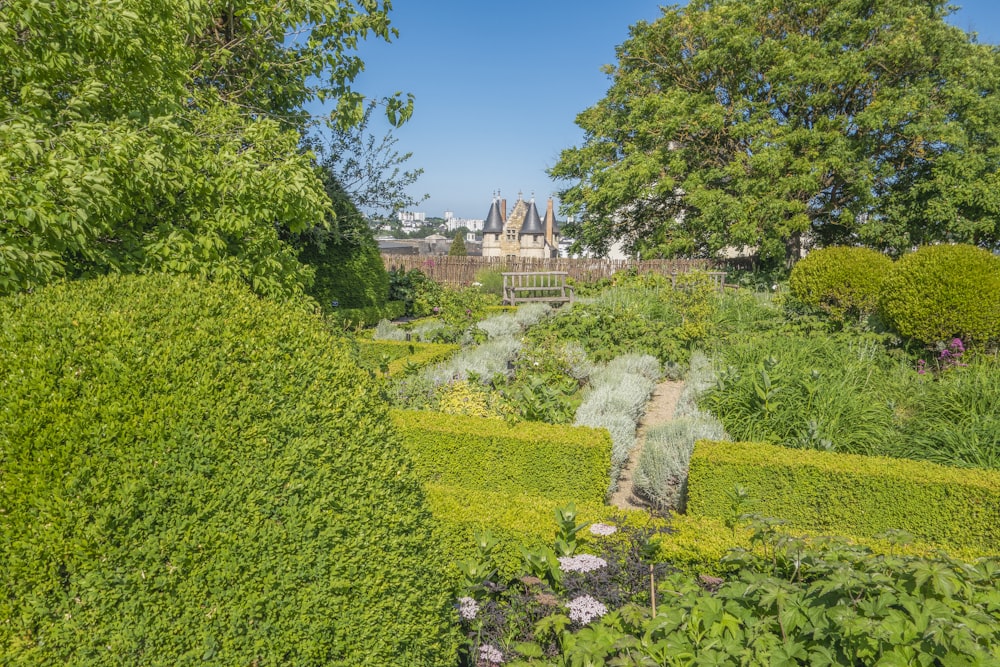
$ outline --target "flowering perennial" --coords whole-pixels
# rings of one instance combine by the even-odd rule
[[[609,536],[617,532],[617,526],[600,523],[593,523],[589,529],[591,533],[596,536]]]
[[[503,657],[501,651],[493,645],[487,644],[482,644],[479,649],[479,659],[482,661],[493,664],[503,664]]]
[[[571,620],[585,626],[591,621],[602,616],[607,613],[607,608],[600,602],[589,595],[584,595],[573,599],[568,603],[569,615]]]
[[[588,554],[580,554],[573,556],[569,556],[559,557],[560,569],[564,572],[577,572],[584,573],[596,570],[606,566],[607,562],[602,558]]]
[[[479,612],[479,607],[476,601],[472,598],[467,596],[459,597],[459,615],[464,620],[474,620]]]

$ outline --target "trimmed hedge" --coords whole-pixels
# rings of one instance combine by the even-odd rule
[[[408,368],[415,369],[446,359],[462,348],[456,344],[423,343],[419,342],[357,339],[356,342],[363,361],[377,366],[383,354],[391,358],[388,367],[388,376],[398,375]]]
[[[76,282],[0,302],[0,664],[178,665],[199,662],[239,665],[455,665],[457,639],[449,588],[420,485],[405,457],[375,382],[354,363],[348,341],[335,338],[306,308],[261,300],[238,286],[208,285],[181,278],[135,276]]]
[[[1000,341],[1000,258],[978,247],[959,244],[924,246],[897,261],[883,285],[883,295],[880,305],[883,318],[900,334],[926,344],[930,344],[958,337],[967,343],[982,345]]]
[[[481,491],[425,482],[427,501],[437,521],[436,537],[443,545],[453,572],[457,575],[456,561],[476,557],[474,538],[477,533],[487,530],[499,541],[493,553],[494,563],[503,577],[515,576],[523,566],[520,544],[530,548],[552,544],[556,529],[555,509],[566,504],[533,495]],[[580,522],[602,522],[637,527],[648,527],[667,531],[661,538],[657,559],[690,574],[727,575],[736,567],[721,560],[733,549],[755,550],[751,541],[752,529],[746,524],[740,524],[734,530],[727,527],[722,519],[708,516],[671,515],[670,519],[655,517],[641,510],[622,511],[610,506],[576,503]],[[933,555],[941,546],[924,542],[901,545],[874,538],[847,538],[878,553]],[[947,548],[949,555],[971,562],[985,553],[972,549]],[[590,546],[606,538],[593,537],[585,530],[578,534],[583,543],[582,551],[591,551]],[[814,531],[792,530],[794,534],[810,538],[823,538]]]
[[[404,445],[414,462],[416,472],[422,481],[483,491],[535,495],[562,503],[569,502],[603,504],[609,475],[611,440],[606,431],[582,427],[558,426],[534,422],[509,423],[496,419],[443,414],[429,411],[393,411],[392,418],[403,438]]]
[[[789,285],[793,296],[806,305],[825,312],[835,321],[842,321],[848,316],[856,318],[869,315],[877,310],[882,284],[892,267],[892,260],[881,253],[867,248],[849,247],[828,247],[811,252],[794,266],[789,279]]]
[[[727,495],[735,486],[743,486],[754,501],[752,512],[787,520],[792,530],[810,530],[869,539],[891,529],[907,530],[921,541],[983,553],[1000,553],[1000,472],[947,467],[931,463],[788,448],[766,444],[699,441],[692,456],[688,481],[688,511],[695,515],[727,517],[730,505]]]

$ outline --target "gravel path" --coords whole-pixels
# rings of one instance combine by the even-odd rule
[[[612,496],[608,503],[621,509],[639,509],[647,506],[643,501],[633,495],[633,473],[637,466],[644,445],[646,430],[672,420],[678,399],[684,386],[684,382],[667,380],[656,386],[637,430],[637,441],[623,470],[618,482],[618,489]]]

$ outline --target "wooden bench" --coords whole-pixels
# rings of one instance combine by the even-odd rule
[[[519,302],[572,303],[574,298],[574,288],[567,284],[568,272],[516,272],[514,273],[502,273],[503,281],[503,305],[515,305]]]

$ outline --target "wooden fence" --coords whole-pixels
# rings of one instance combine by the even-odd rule
[[[641,273],[654,272],[667,275],[695,270],[723,270],[727,268],[727,262],[699,259],[669,260],[610,260],[606,259],[532,258],[508,259],[501,257],[479,257],[423,256],[382,254],[383,261],[387,269],[397,268],[405,270],[418,269],[437,282],[457,286],[470,284],[476,280],[476,273],[485,270],[502,272],[563,271],[576,281],[590,282],[609,277],[618,271],[634,269]]]

